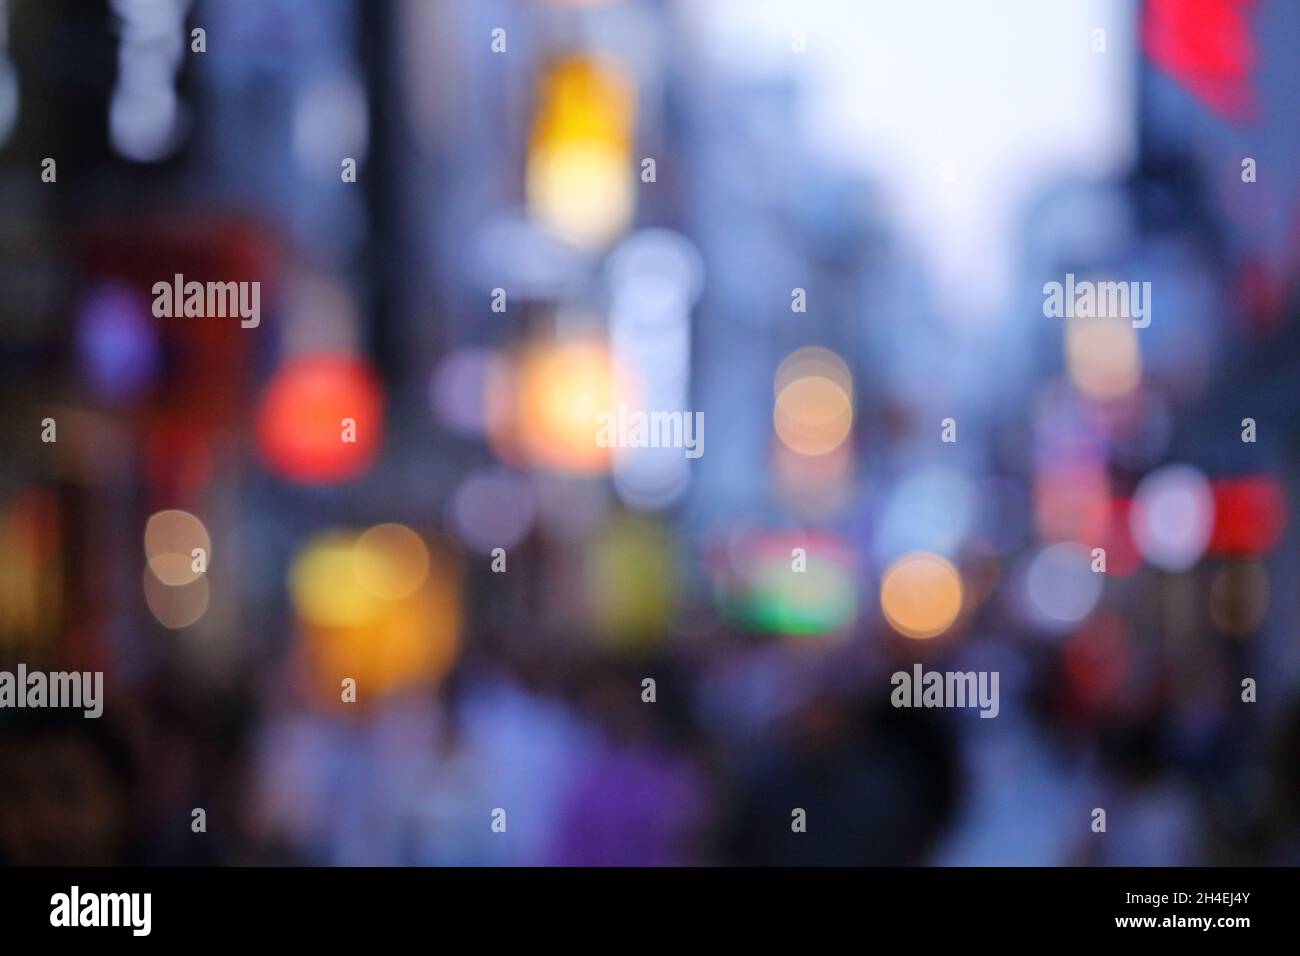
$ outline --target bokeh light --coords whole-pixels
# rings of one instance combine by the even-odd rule
[[[1073,542],[1062,542],[1040,549],[1030,561],[1025,579],[1025,590],[1031,615],[1041,627],[1050,631],[1065,631],[1086,618],[1096,607],[1103,589],[1103,574],[1093,571],[1090,552]]]
[[[1257,555],[1269,552],[1279,543],[1287,523],[1287,509],[1286,498],[1280,482],[1270,476],[1253,476],[1212,482],[1214,501],[1214,525],[1207,552],[1216,555],[1236,556]]]
[[[493,446],[509,461],[520,455],[533,466],[567,474],[601,474],[609,471],[613,449],[597,444],[598,414],[615,411],[620,400],[627,401],[626,378],[616,370],[606,343],[586,338],[551,344],[536,344],[527,349],[516,364],[512,406],[496,417],[492,436]]]
[[[663,636],[670,626],[676,608],[677,574],[672,540],[661,525],[649,519],[623,516],[614,519],[601,529],[586,562],[586,584],[587,604],[593,626],[617,646],[626,650],[647,647]]]
[[[529,482],[521,476],[502,468],[476,469],[467,475],[455,490],[448,508],[448,520],[458,537],[473,550],[486,554],[497,548],[510,548],[523,538],[535,522],[537,506],[536,496]]]
[[[197,576],[186,583],[170,586],[159,579],[148,566],[143,573],[143,587],[146,604],[156,620],[166,628],[176,630],[187,627],[199,620],[209,608],[210,590],[207,577],[203,575]]]
[[[288,580],[289,594],[297,615],[305,622],[328,627],[347,627],[373,623],[380,614],[380,598],[363,586],[358,576],[354,555],[355,535],[344,531],[327,531],[315,536],[297,554],[290,566]]]
[[[288,585],[290,596],[300,623],[300,648],[312,689],[323,703],[338,703],[342,678],[351,678],[357,681],[358,702],[379,698],[439,679],[455,660],[463,616],[460,561],[451,548],[440,539],[434,548],[404,525],[378,525],[359,535],[344,529],[325,530],[305,543],[291,562]]]
[[[957,570],[945,557],[933,553],[915,552],[900,557],[886,569],[880,584],[880,605],[890,626],[906,637],[921,639],[937,637],[947,631],[955,622],[963,607],[963,582]]]
[[[257,419],[257,433],[261,451],[273,470],[283,478],[302,483],[330,483],[354,478],[370,467],[381,445],[383,424],[382,396],[376,376],[364,362],[342,354],[321,354],[291,360],[276,372],[263,395]]]
[[[458,592],[451,581],[439,576],[428,585],[400,601],[392,602],[376,620],[370,624],[335,628],[303,627],[300,644],[317,699],[332,706],[339,706],[341,681],[347,677],[357,681],[357,703],[362,707],[405,690],[430,684],[442,678],[455,660],[463,615]]]
[[[186,585],[198,578],[202,572],[195,570],[195,549],[202,549],[204,566],[211,560],[211,539],[202,521],[189,512],[173,509],[156,512],[147,521],[144,534],[144,547],[149,571],[165,586]]]
[[[627,227],[633,214],[636,170],[631,162],[631,141],[636,95],[629,76],[616,66],[582,57],[571,57],[554,62],[541,78],[541,105],[533,129],[527,160],[526,185],[529,212],[541,223],[575,245],[598,246],[610,242]]]
[[[842,636],[857,617],[857,563],[849,544],[834,535],[818,532],[794,532],[738,531],[730,536],[724,559],[715,570],[715,595],[726,613],[758,632],[798,638]]]
[[[1141,378],[1141,359],[1136,331],[1128,319],[1112,318],[1070,319],[1066,334],[1067,365],[1071,379],[1080,392],[1092,399],[1111,400],[1127,396],[1137,388]]]
[[[821,347],[804,347],[790,354],[779,366],[774,379],[774,400],[773,423],[778,436],[792,451],[804,455],[823,455],[840,446],[849,436],[853,422],[852,376],[842,359],[829,350]]]
[[[1146,476],[1138,486],[1130,513],[1130,523],[1134,541],[1146,562],[1164,570],[1181,571],[1190,568],[1204,555],[1214,527],[1215,506],[1212,488],[1202,472],[1190,465],[1176,464],[1162,467]]]
[[[698,248],[683,235],[664,229],[643,229],[624,240],[610,256],[606,269],[610,284],[609,325],[610,344],[617,365],[635,380],[646,410],[686,410],[690,407],[691,351],[691,310],[699,294],[704,270]],[[664,510],[684,496],[691,482],[691,463],[679,448],[672,447],[620,448],[613,457],[613,483],[621,500],[632,509]]]
[[[421,537],[409,528],[396,523],[386,523],[371,527],[360,535],[353,549],[354,571],[362,587],[380,598],[395,600],[408,596],[423,584],[429,571],[429,553]]]
[[[157,330],[152,323],[148,299],[137,289],[124,283],[106,282],[93,287],[83,300],[78,313],[77,340],[81,363],[92,386],[112,400],[136,397],[154,381],[159,371],[161,352]]]

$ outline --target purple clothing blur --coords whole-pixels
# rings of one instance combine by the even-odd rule
[[[694,844],[704,812],[703,784],[692,761],[657,748],[645,746],[617,747],[604,743],[579,767],[561,817],[553,864],[565,866],[655,866],[688,865],[696,862]]]

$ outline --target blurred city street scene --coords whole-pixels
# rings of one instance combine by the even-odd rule
[[[595,0],[0,0],[0,669],[103,672],[103,714],[17,706],[0,711],[0,861],[7,864],[626,865],[1133,865],[1300,864],[1300,123],[1300,7],[1286,0],[827,2]],[[998,675],[996,708],[898,705],[892,675],[929,671]]]

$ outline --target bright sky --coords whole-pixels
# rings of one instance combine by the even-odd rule
[[[703,52],[735,74],[795,73],[811,92],[800,120],[811,147],[833,163],[866,171],[884,185],[904,233],[925,255],[946,315],[954,321],[996,322],[1004,311],[1015,264],[1015,227],[1021,204],[1045,184],[1067,175],[1106,175],[1125,170],[1135,152],[1134,89],[1135,4],[1127,0],[765,0],[683,0],[678,14],[699,26]],[[792,54],[791,37],[797,29],[807,34],[807,53]],[[1092,53],[1093,29],[1106,30],[1106,53]],[[953,160],[956,182],[945,182],[941,176],[947,159]]]

